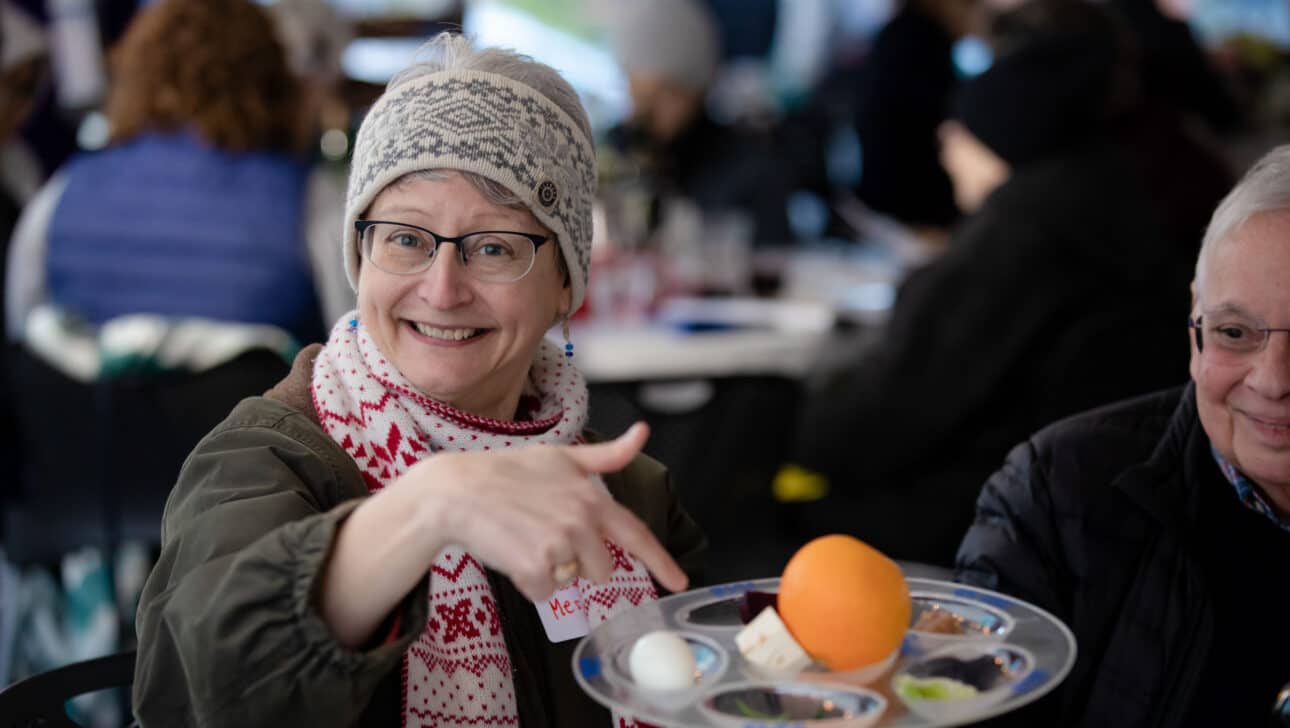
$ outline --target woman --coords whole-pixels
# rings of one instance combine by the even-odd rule
[[[430,58],[395,76],[357,134],[346,207],[345,266],[358,291],[358,311],[338,321],[326,345],[304,350],[287,379],[263,397],[245,400],[192,453],[167,504],[161,558],[145,588],[138,615],[139,647],[134,706],[142,725],[427,725],[608,726],[611,718],[577,689],[570,669],[571,639],[609,616],[656,595],[649,572],[668,590],[682,590],[695,572],[705,539],[675,501],[663,468],[638,453],[648,432],[639,424],[615,441],[586,445],[587,388],[570,359],[543,334],[581,305],[586,285],[595,176],[589,124],[574,92],[552,69],[510,52],[472,49],[462,38],[444,34],[429,44]],[[548,608],[555,591],[575,607],[575,630]]]

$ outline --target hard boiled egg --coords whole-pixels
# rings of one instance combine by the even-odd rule
[[[660,630],[647,633],[636,640],[629,655],[629,668],[633,681],[642,689],[663,691],[684,689],[693,686],[696,678],[696,663],[693,652],[687,642],[677,633],[665,630]]]

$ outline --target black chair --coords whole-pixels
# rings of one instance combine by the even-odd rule
[[[105,689],[129,686],[133,680],[136,652],[130,651],[71,664],[25,679],[0,691],[0,728],[82,728],[68,717],[65,706],[68,701],[77,696]]]
[[[66,551],[88,545],[104,548],[110,553],[124,540],[157,543],[165,501],[186,456],[204,435],[227,416],[240,399],[265,392],[285,376],[289,368],[278,354],[262,349],[251,350],[226,363],[203,372],[150,372],[87,383],[74,380],[21,347],[9,357],[24,473],[0,506],[7,557],[18,564],[55,564]]]

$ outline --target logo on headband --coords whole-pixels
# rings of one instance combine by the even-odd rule
[[[559,189],[553,181],[548,179],[540,182],[536,190],[537,200],[544,208],[550,208],[554,206],[559,198]]]

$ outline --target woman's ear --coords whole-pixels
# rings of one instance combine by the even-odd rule
[[[557,316],[556,323],[566,320],[572,315],[572,292],[570,283],[567,278],[565,284],[562,289],[560,295],[559,303],[557,307]]]

